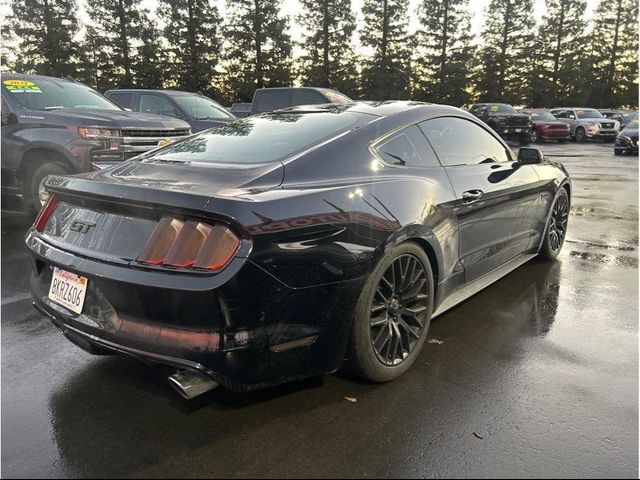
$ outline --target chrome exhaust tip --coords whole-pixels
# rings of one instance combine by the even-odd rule
[[[206,375],[189,370],[181,370],[168,377],[169,382],[176,391],[185,399],[190,400],[217,387],[219,384]]]

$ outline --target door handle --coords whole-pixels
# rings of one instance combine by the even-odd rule
[[[472,190],[463,192],[462,197],[464,203],[470,203],[474,202],[478,200],[482,197],[484,192],[482,190],[476,189],[477,190]]]

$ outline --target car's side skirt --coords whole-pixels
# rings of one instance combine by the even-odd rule
[[[456,290],[447,297],[442,302],[432,315],[433,318],[443,313],[469,298],[500,279],[528,261],[535,257],[538,253],[532,253],[528,254],[522,254],[518,256],[499,267],[487,273]]]

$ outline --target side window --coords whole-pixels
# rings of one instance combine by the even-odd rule
[[[566,118],[566,111],[560,110],[554,110],[556,111],[551,111],[552,115],[553,115],[557,118]]]
[[[512,160],[501,142],[500,142],[484,129],[473,122],[465,119],[454,117],[442,117],[425,121],[419,124],[435,150],[443,166],[468,165],[491,162],[506,162]]]
[[[111,93],[108,98],[122,108],[127,108],[132,109],[132,101],[133,93]]]
[[[139,111],[145,113],[149,113],[161,115],[177,117],[178,116],[171,102],[166,98],[162,96],[153,94],[141,94],[140,96]]]
[[[258,94],[256,101],[257,102],[256,109],[258,113],[267,112],[291,106],[291,92],[288,90],[266,90],[263,92]]]
[[[319,93],[313,90],[300,90],[294,92],[293,99],[293,105],[319,104],[324,103],[331,103]]]
[[[9,118],[10,110],[8,105],[3,98],[1,104],[1,125],[3,126],[8,125],[9,121]]]
[[[377,153],[387,164],[415,167],[427,167],[440,166],[438,161],[431,147],[422,132],[415,125],[404,129],[398,132],[375,147]]]

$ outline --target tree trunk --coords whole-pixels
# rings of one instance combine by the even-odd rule
[[[256,61],[255,68],[255,78],[256,88],[264,88],[264,80],[261,49],[262,45],[262,28],[261,19],[260,0],[254,0],[254,24],[255,46]]]
[[[442,39],[441,46],[440,63],[439,74],[440,86],[441,90],[444,86],[446,81],[445,69],[447,62],[448,33],[449,23],[449,0],[444,0],[443,5],[444,12],[443,21]]]
[[[131,87],[133,82],[132,81],[131,69],[127,31],[127,14],[124,5],[124,0],[118,0],[118,6],[117,11],[119,26],[120,47],[122,53],[123,65],[125,72],[124,82],[119,86],[124,87]]]
[[[387,60],[388,26],[389,21],[388,16],[388,0],[383,0],[383,19],[382,30],[381,51],[382,65],[385,73],[387,69]]]
[[[562,43],[562,39],[564,32],[564,28],[565,6],[564,0],[560,0],[560,13],[558,29],[555,48],[554,53],[554,64],[552,81],[554,85],[558,88],[557,82],[558,82],[560,62],[561,51]]]
[[[617,0],[616,15],[614,34],[610,64],[608,69],[606,90],[607,92],[607,102],[611,97],[615,76],[615,69],[617,58],[620,28],[622,13],[622,0]]]
[[[499,68],[497,82],[497,92],[500,98],[498,99],[502,100],[503,96],[504,85],[506,74],[506,54],[508,46],[508,37],[510,29],[511,3],[509,0],[506,4],[504,19],[503,35],[500,55],[499,60],[500,65]]]
[[[327,87],[331,87],[330,77],[329,54],[329,23],[328,0],[323,0],[323,71],[322,86]]]
[[[188,76],[187,83],[189,91],[197,91],[199,88],[199,84],[197,63],[197,46],[195,24],[195,16],[193,0],[187,0],[187,41],[189,50],[188,55],[190,64],[189,64],[187,76]]]

